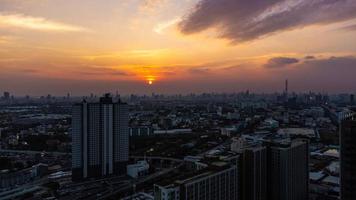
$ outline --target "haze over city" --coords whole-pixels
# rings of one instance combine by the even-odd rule
[[[302,92],[313,91],[333,93],[340,92],[354,92],[356,83],[354,76],[356,72],[356,0],[271,0],[267,1],[221,0],[106,0],[73,1],[59,0],[0,0],[0,81],[1,89],[9,91],[16,95],[43,95],[49,93],[56,95],[74,94],[83,95],[92,92],[99,94],[109,91],[119,90],[122,94],[176,93],[205,92],[234,92],[248,89],[255,92],[273,92],[283,90],[283,81],[288,78],[290,82],[290,91]]]
[[[356,200],[356,0],[0,0],[0,200],[243,200]]]

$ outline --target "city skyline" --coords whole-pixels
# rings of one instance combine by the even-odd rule
[[[192,200],[198,199],[241,200],[283,200],[354,199],[354,185],[355,137],[355,103],[354,94],[326,95],[315,93],[292,95],[289,89],[289,81],[286,80],[284,93],[266,94],[253,94],[248,91],[237,94],[209,94],[178,96],[155,95],[149,96],[132,95],[128,98],[123,96],[106,94],[98,97],[92,95],[88,98],[66,96],[58,98],[50,95],[39,98],[14,98],[10,92],[4,92],[0,100],[0,171],[0,199],[99,199]]]
[[[125,1],[109,0],[104,2],[96,0],[87,1],[37,0],[24,1],[18,0],[0,0],[0,91],[8,91],[18,96],[29,94],[39,96],[46,94],[64,95],[68,92],[79,95],[92,93],[101,94],[106,92],[119,90],[121,94],[149,94],[153,92],[166,94],[216,92],[237,92],[247,90],[255,92],[272,92],[283,91],[283,81],[287,78],[290,82],[290,91],[301,92],[312,91],[334,93],[356,91],[354,75],[356,71],[356,43],[354,39],[356,28],[356,2],[351,0],[333,1],[320,0],[310,1],[273,0],[269,1],[222,0],[218,1],[206,0],[139,0]]]

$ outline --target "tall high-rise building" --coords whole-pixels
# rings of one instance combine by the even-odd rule
[[[275,141],[266,143],[268,151],[267,156],[267,176],[268,184],[267,182],[268,200],[304,200],[308,199],[309,185],[309,171],[308,167],[309,157],[309,142],[306,140],[295,140],[291,141]]]
[[[255,147],[251,147],[244,149],[241,158],[240,167],[241,165],[240,176],[240,188],[241,200],[267,200],[267,151],[266,147],[257,146]]]
[[[355,104],[355,96],[356,95],[352,94],[350,96],[350,104],[353,105]]]
[[[341,160],[341,171],[340,169],[341,174],[340,178],[341,190],[341,200],[356,200],[356,118],[351,118],[341,121],[340,142],[341,146],[340,150]]]
[[[72,176],[73,180],[78,180],[86,178],[92,178],[115,174],[124,174],[129,157],[129,140],[128,117],[128,105],[120,101],[114,102],[109,94],[104,95],[106,96],[100,98],[100,102],[94,103],[89,103],[84,100],[82,103],[74,105],[72,117]]]
[[[9,100],[10,98],[10,93],[5,91],[3,95],[3,97],[5,100]]]

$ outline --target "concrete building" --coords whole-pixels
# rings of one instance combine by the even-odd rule
[[[25,169],[19,170],[21,171],[9,172],[8,170],[4,170],[0,172],[0,189],[15,187],[19,187],[18,186],[32,181],[45,175],[47,172],[48,165],[43,164],[39,163],[39,164],[33,166]]]
[[[269,118],[270,119],[267,119],[262,123],[269,128],[270,128],[274,129],[279,127],[279,122],[273,119]]]
[[[301,200],[308,199],[309,187],[309,142],[306,140],[295,140],[291,141],[288,139],[284,140],[276,140],[265,142],[267,149],[267,181],[268,200]]]
[[[240,183],[240,188],[241,200],[267,200],[267,151],[266,147],[257,146],[255,147],[249,147],[244,149],[241,157],[241,161],[240,166],[241,166]]]
[[[140,127],[130,127],[129,130],[130,137],[137,137],[152,136],[154,135],[154,131],[152,127],[148,126],[144,126]]]
[[[340,178],[341,190],[341,200],[352,200],[356,199],[356,119],[349,119],[341,122],[341,132],[340,136],[341,149],[340,153],[341,161],[341,174]]]
[[[232,138],[231,151],[236,152],[240,154],[240,168],[239,172],[240,172],[239,178],[240,177],[239,191],[240,196],[239,199],[244,200],[263,200],[267,199],[267,148],[263,146],[258,142],[251,140],[247,141],[245,137],[237,138]]]
[[[142,192],[138,192],[140,193],[136,193],[130,196],[124,198],[121,200],[154,200],[154,197],[149,194]]]
[[[127,175],[128,175],[133,178],[138,178],[147,174],[148,174],[149,166],[149,164],[144,160],[140,161],[139,161],[135,164],[127,165]]]
[[[72,176],[73,180],[79,180],[85,178],[91,178],[100,177],[113,174],[126,174],[126,165],[129,158],[129,140],[128,117],[128,105],[120,101],[114,103],[110,95],[106,94],[105,96],[100,98],[100,102],[94,103],[89,103],[84,100],[82,103],[77,104],[73,106],[72,127]]]
[[[278,134],[283,135],[281,136],[296,137],[302,137],[315,138],[316,136],[315,131],[313,129],[305,128],[283,128],[278,130]]]
[[[244,138],[243,137],[239,137],[239,138],[234,137],[233,139],[232,137],[232,142],[230,146],[231,151],[238,152],[242,152],[243,148],[246,146],[246,142]]]
[[[157,200],[180,200],[180,187],[176,185],[172,184],[167,185],[163,186],[162,186],[155,184],[154,187],[154,199]]]
[[[184,174],[179,178],[172,181],[170,180],[166,180],[162,183],[155,184],[154,189],[154,200],[198,200],[202,199],[213,200],[217,199],[222,200],[239,200],[239,190],[238,192],[239,184],[239,178],[238,165],[233,164],[226,162],[216,162],[218,163],[213,163],[208,167],[193,173],[186,175]]]

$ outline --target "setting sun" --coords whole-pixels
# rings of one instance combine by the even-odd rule
[[[150,85],[154,84],[153,83],[156,79],[156,77],[154,76],[146,76],[147,83]]]
[[[152,92],[148,88],[153,86],[156,93],[229,92],[245,91],[274,92],[281,89],[280,81],[288,78],[296,91],[322,90],[326,92],[355,91],[356,53],[356,4],[356,0],[334,1],[321,0],[316,2],[305,0],[296,1],[284,0],[270,2],[254,0],[252,4],[247,0],[224,0],[222,4],[220,0],[106,0],[76,1],[50,0],[0,0],[0,90],[9,90],[15,94],[41,96],[48,94],[64,95],[70,92],[79,96],[85,96],[91,93],[102,93],[119,89],[122,94],[147,94]]]

